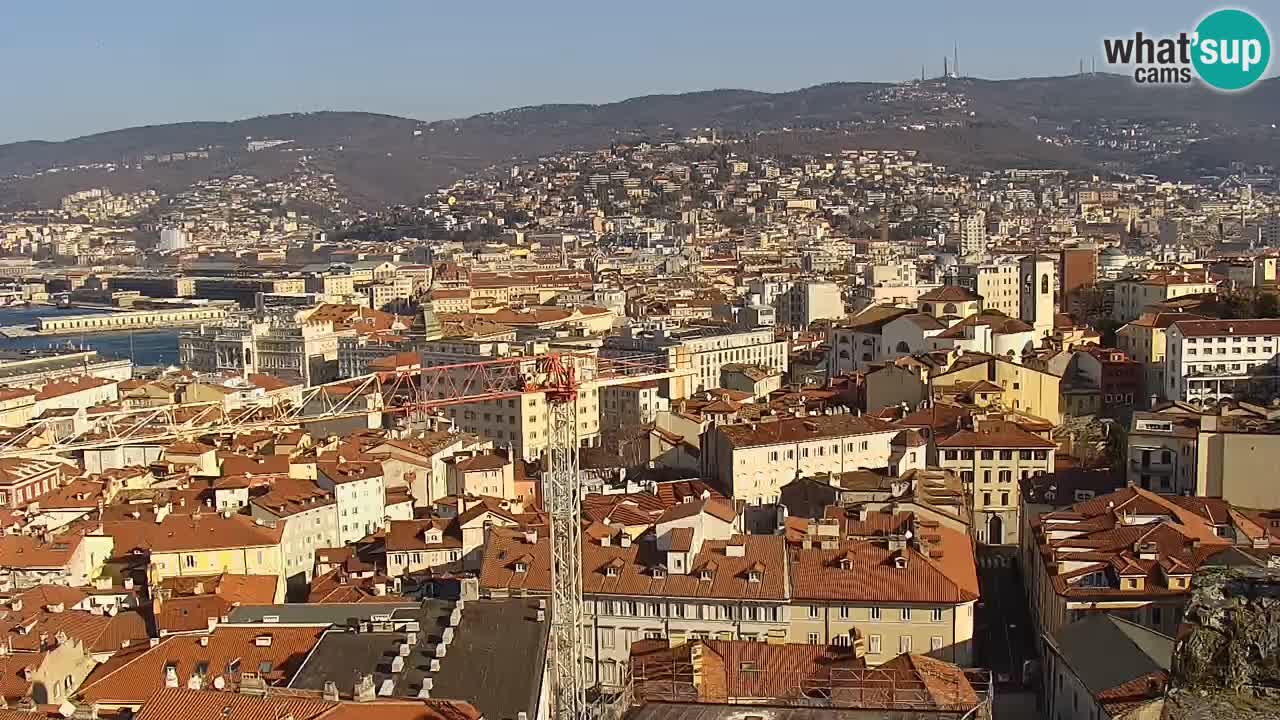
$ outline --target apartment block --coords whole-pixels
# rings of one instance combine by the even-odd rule
[[[1165,394],[1168,399],[1198,403],[1205,403],[1238,397],[1247,397],[1269,400],[1280,391],[1280,319],[1241,319],[1237,320],[1182,320],[1172,323],[1167,332],[1165,364]]]
[[[733,498],[755,504],[773,503],[778,500],[781,488],[797,478],[829,473],[837,474],[855,470],[885,468],[895,476],[910,469],[925,467],[925,445],[915,432],[870,416],[830,415],[799,418],[794,417],[716,426],[704,433],[702,441],[703,477],[712,478]]]

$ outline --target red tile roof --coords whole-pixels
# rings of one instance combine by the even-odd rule
[[[852,436],[896,431],[901,428],[891,423],[872,416],[842,415],[818,416],[798,418],[784,418],[774,421],[717,426],[715,431],[722,434],[730,446],[740,448],[799,442],[828,438]]]
[[[1024,430],[1014,422],[1002,420],[985,420],[977,421],[977,430],[963,429],[937,441],[937,447],[948,449],[956,448],[1025,449],[1053,449],[1057,447],[1056,443]]]
[[[1198,337],[1234,335],[1238,336],[1251,335],[1280,335],[1280,319],[1236,319],[1232,320],[1180,320],[1172,324],[1185,337]]]
[[[221,675],[231,688],[238,684],[242,672],[258,673],[270,685],[286,684],[324,632],[324,627],[277,626],[268,628],[222,626],[206,636],[171,636],[160,641],[158,645],[130,655],[123,663],[99,666],[81,686],[80,693],[87,701],[106,703],[141,703],[165,686],[165,666],[175,664],[180,687],[185,687],[189,678],[201,663],[206,663],[209,682]],[[264,636],[271,637],[268,645],[257,640]],[[201,645],[202,637],[207,637],[207,644]]]
[[[626,547],[584,542],[582,560],[584,593],[701,598],[725,598],[781,601],[786,599],[786,563],[785,540],[780,536],[737,536],[729,541],[706,541],[690,563],[690,573],[685,575],[669,573],[658,576],[653,570],[666,562],[665,553],[659,553],[652,538],[641,539]],[[549,539],[542,535],[533,543],[528,542],[521,530],[510,528],[493,528],[484,555],[480,577],[481,587],[548,592],[550,578]],[[740,557],[728,554],[730,544],[743,548]],[[710,579],[702,579],[702,570],[710,572]],[[616,568],[616,575],[606,571],[609,567]],[[750,579],[757,572],[759,580]]]
[[[836,549],[795,549],[791,555],[791,578],[792,596],[797,599],[899,603],[956,604],[977,600],[978,592],[972,548],[962,534],[948,530],[941,557],[935,558],[923,554],[910,543],[900,549],[889,549],[887,541],[859,540],[845,541]],[[939,533],[946,528],[936,528]]]

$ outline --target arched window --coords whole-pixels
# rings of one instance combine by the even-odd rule
[[[851,356],[848,350],[841,350],[839,353],[839,357],[842,359],[847,359]]]
[[[896,351],[900,353],[910,353],[910,346],[904,341],[899,341],[896,346]]]
[[[1049,278],[1048,274],[1043,274],[1041,280],[1041,294],[1049,294]]]
[[[928,314],[933,314],[933,306],[929,303],[924,303],[922,306],[922,312]]]
[[[953,315],[957,314],[957,308],[955,304],[951,303],[947,303],[942,310],[945,315]]]

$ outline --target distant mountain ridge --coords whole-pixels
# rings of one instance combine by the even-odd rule
[[[103,184],[122,191],[154,186],[167,193],[203,177],[242,172],[277,177],[296,167],[298,154],[306,153],[317,167],[333,172],[354,200],[366,206],[411,202],[451,179],[493,165],[568,149],[603,147],[612,142],[671,137],[710,126],[729,134],[798,133],[765,145],[785,151],[884,144],[919,147],[924,155],[977,167],[1016,160],[1018,164],[1079,167],[1138,166],[1158,160],[1175,172],[1179,159],[1130,157],[1048,145],[1035,138],[1066,126],[1121,122],[1195,124],[1215,128],[1208,151],[1194,156],[1195,168],[1237,160],[1280,165],[1280,144],[1270,127],[1280,110],[1280,79],[1267,79],[1245,94],[1227,95],[1197,87],[1141,88],[1126,76],[1103,74],[1014,80],[949,79],[938,91],[963,94],[969,101],[963,112],[938,112],[925,101],[883,99],[893,84],[842,81],[777,93],[731,89],[636,97],[611,103],[535,105],[431,122],[376,113],[327,111],[282,114],[224,122],[188,122],[121,129],[58,142],[28,141],[0,145],[0,206],[48,205],[67,192]],[[905,134],[901,127],[913,118],[955,118],[960,126]],[[209,157],[164,163],[144,158],[210,148]],[[108,171],[89,169],[27,177],[47,170],[108,163],[135,165]],[[250,153],[248,139],[291,139],[289,144]],[[1239,133],[1246,142],[1223,142]]]

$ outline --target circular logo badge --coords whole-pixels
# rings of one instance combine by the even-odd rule
[[[1215,89],[1233,91],[1245,89],[1260,79],[1268,67],[1270,59],[1270,38],[1265,26],[1250,13],[1236,9],[1222,9],[1207,15],[1197,26],[1195,44],[1192,54],[1192,62],[1201,80]]]

